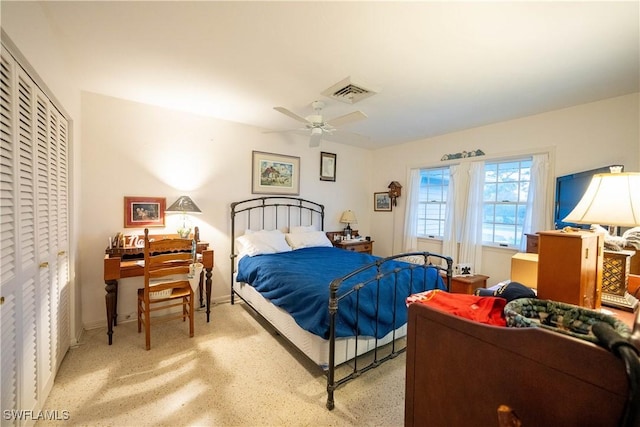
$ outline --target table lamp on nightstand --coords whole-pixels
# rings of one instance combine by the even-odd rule
[[[188,238],[192,229],[192,225],[187,216],[187,214],[199,214],[201,211],[189,196],[181,196],[164,212],[171,213],[182,213],[182,222],[177,231],[181,238]]]
[[[640,173],[621,173],[622,167],[611,167],[611,173],[598,174],[594,175],[590,184],[582,198],[575,207],[563,221],[573,223],[610,225],[609,234],[615,235],[617,226],[634,227],[640,225]],[[622,279],[624,283],[609,287],[603,283],[602,304],[632,311],[638,306],[638,300],[627,292],[627,285],[628,275]],[[607,236],[605,236],[605,244],[607,241]]]
[[[350,240],[352,236],[352,231],[350,227],[351,222],[352,223],[357,223],[357,221],[354,213],[350,210],[345,210],[342,214],[340,221],[341,223],[345,223],[347,224],[344,230],[344,233],[345,239]]]

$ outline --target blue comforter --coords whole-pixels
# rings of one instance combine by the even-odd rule
[[[245,256],[239,261],[237,281],[248,283],[274,304],[287,311],[302,328],[325,339],[329,338],[329,286],[332,280],[344,276],[362,266],[373,263],[379,258],[366,254],[348,251],[331,247],[313,247],[275,254],[258,255],[253,257]],[[445,289],[444,283],[436,270],[430,267],[424,275],[424,269],[406,270],[400,272],[396,292],[393,278],[383,279],[384,286],[380,286],[379,308],[376,310],[376,284],[366,286],[360,293],[360,312],[358,320],[358,335],[382,337],[407,322],[407,313],[405,298],[412,293],[438,288]],[[353,309],[355,305],[356,293],[352,293],[340,300],[336,326],[336,337],[354,336],[356,329],[355,313]],[[375,276],[375,270],[362,273],[344,282],[338,292],[339,296],[349,291],[353,286]],[[399,267],[407,267],[406,262],[390,261],[384,264],[383,272]],[[379,321],[377,329],[375,323],[377,310]],[[395,320],[392,306],[395,302],[396,308]],[[414,281],[410,289],[411,276]]]

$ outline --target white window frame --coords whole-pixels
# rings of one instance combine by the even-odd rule
[[[483,245],[513,248],[519,248],[523,235],[523,229],[526,213],[530,179],[532,156],[524,156],[519,158],[497,159],[485,162],[485,177],[483,201]],[[514,223],[508,223],[498,219],[505,216],[498,212],[507,208],[513,208]],[[499,187],[508,185],[516,186],[516,190],[512,192],[500,192]],[[500,238],[499,228],[512,236],[514,240]],[[491,187],[495,188],[492,193],[495,197],[491,200],[487,199],[487,190]],[[491,229],[491,239],[485,239],[487,229]],[[487,215],[488,207],[493,211],[489,222]],[[492,176],[492,169],[495,164],[496,172],[493,180]],[[518,172],[509,173],[509,170]],[[502,173],[503,179],[499,178]],[[513,168],[517,164],[517,168]]]
[[[449,179],[449,166],[439,166],[441,167],[423,168],[420,169],[420,189],[416,223],[418,228],[417,233],[418,238],[442,239],[444,234],[445,226],[447,194]],[[427,193],[423,192],[422,180],[426,177],[422,174],[427,171],[430,172],[441,172],[442,179],[446,178],[447,186],[430,184],[430,187],[437,191]],[[427,233],[430,223],[437,223],[438,233]],[[432,210],[428,206],[433,206]]]
[[[444,220],[446,213],[446,189],[442,192],[443,198],[442,200],[429,201],[421,186],[418,213],[418,217],[416,221],[417,227],[417,236],[421,239],[431,239],[442,240],[444,233]],[[533,154],[527,153],[523,154],[491,158],[486,160],[485,165],[485,176],[490,165],[499,165],[503,164],[528,162],[530,167]],[[483,246],[488,246],[508,248],[513,249],[519,247],[522,236],[522,223],[513,224],[515,235],[515,242],[506,242],[496,241],[495,233],[491,240],[483,240]],[[439,228],[439,233],[426,233],[427,223],[430,220],[426,216],[429,204],[437,205],[440,213],[441,225]],[[499,206],[507,204],[516,205],[516,219],[518,206],[522,209],[526,209],[527,205],[527,197],[528,193],[525,190],[524,197],[514,201],[503,201],[485,202],[484,205],[491,204]],[[451,164],[443,166],[420,167],[421,183],[424,171],[434,171],[441,170],[448,175]],[[494,215],[493,221],[488,223],[494,224],[494,229],[496,224]],[[523,181],[519,180],[518,185],[520,188]],[[483,217],[483,231],[485,222]],[[522,167],[520,167],[520,173],[522,173]],[[503,225],[499,221],[497,224]],[[521,189],[519,193],[523,193]],[[485,185],[487,185],[486,178]]]

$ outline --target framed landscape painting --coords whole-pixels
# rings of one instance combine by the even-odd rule
[[[164,227],[165,223],[165,215],[166,199],[157,197],[132,197],[124,196],[124,228],[159,227]]]
[[[374,211],[392,211],[391,199],[388,192],[375,192],[374,195]]]
[[[252,151],[252,193],[256,194],[291,195],[299,195],[300,165],[300,158],[298,157],[256,151]]]

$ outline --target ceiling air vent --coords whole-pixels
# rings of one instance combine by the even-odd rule
[[[353,104],[371,96],[375,94],[376,92],[370,89],[365,88],[363,85],[352,82],[350,77],[347,78],[339,82],[322,92],[322,95],[346,103]]]

